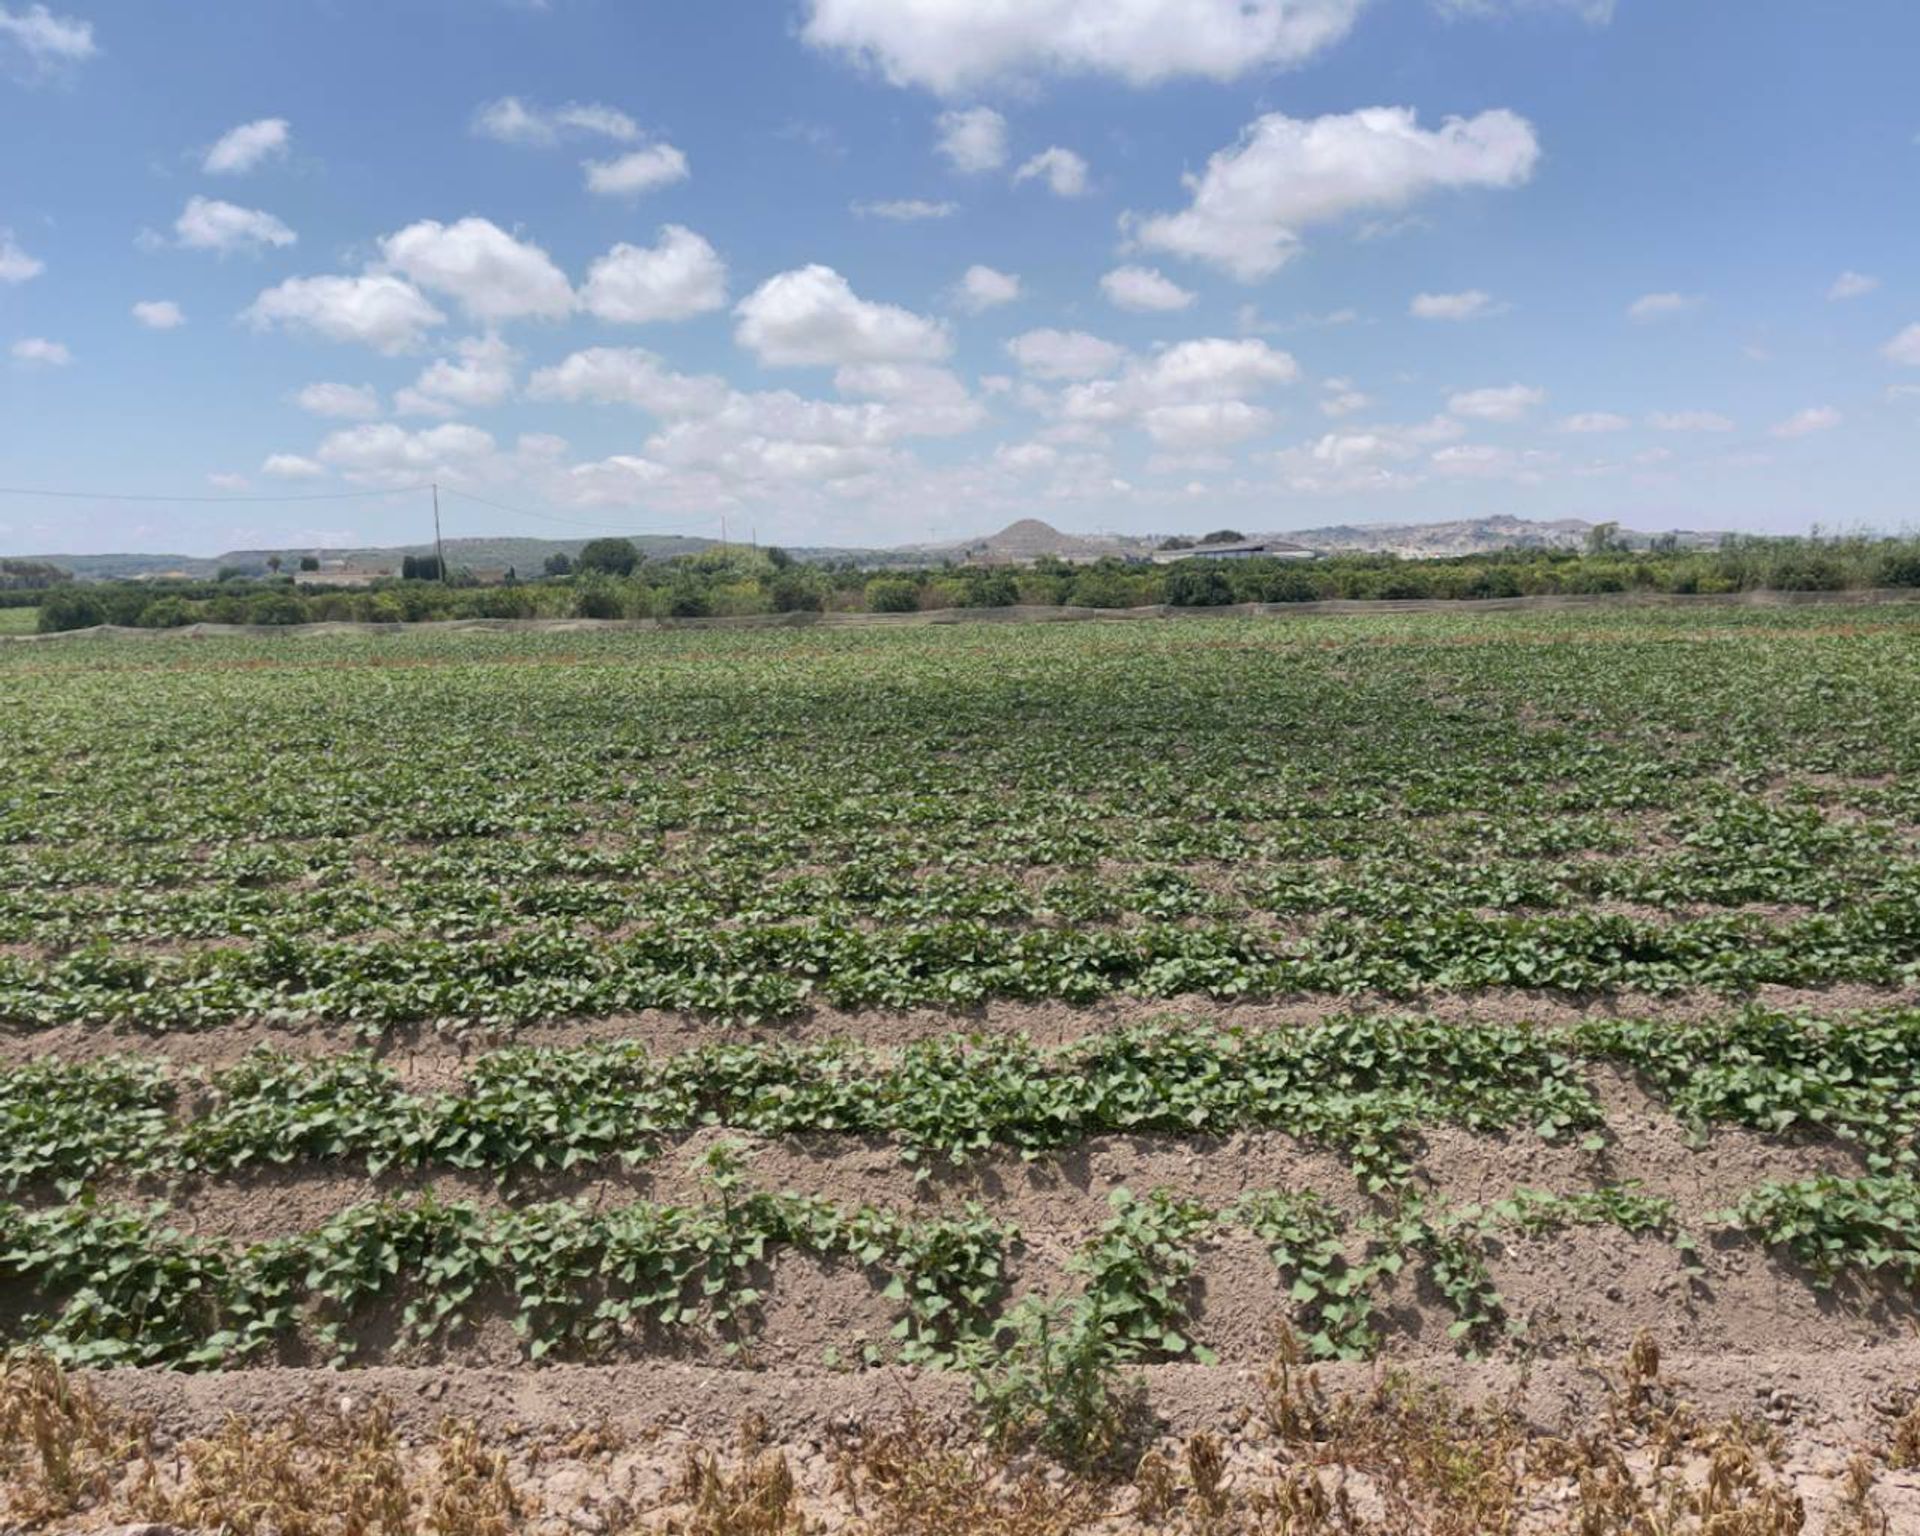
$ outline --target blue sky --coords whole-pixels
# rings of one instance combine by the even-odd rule
[[[88,496],[0,496],[0,552],[223,548],[418,539],[430,480],[446,488],[448,533],[743,532],[790,543],[897,543],[962,536],[1031,514],[1073,530],[1179,531],[1514,514],[1769,531],[1920,523],[1920,112],[1912,91],[1920,12],[1909,0],[1752,0],[1035,0],[995,7],[978,0],[203,0],[0,4],[0,485]]]

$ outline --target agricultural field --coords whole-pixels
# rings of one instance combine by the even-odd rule
[[[1920,1529],[1920,609],[1899,605],[785,630],[88,638],[0,644],[0,1332],[19,1353],[0,1387],[0,1457],[20,1519],[63,1530],[137,1519],[234,1530],[264,1481],[316,1531],[1428,1532],[1864,1532]]]
[[[27,634],[33,633],[37,628],[39,613],[38,608],[0,607],[0,635]]]

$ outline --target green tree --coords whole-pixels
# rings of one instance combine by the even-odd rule
[[[1217,606],[1229,604],[1235,600],[1227,575],[1216,567],[1204,562],[1192,562],[1179,564],[1168,573],[1165,586],[1166,600],[1170,605],[1188,607]]]
[[[629,538],[596,538],[586,544],[578,557],[577,566],[582,571],[622,577],[629,576],[641,561],[640,553]]]
[[[165,628],[181,627],[194,623],[194,612],[188,603],[178,596],[169,596],[149,603],[143,608],[138,617],[138,626],[144,628]]]
[[[563,550],[548,556],[544,563],[545,574],[550,577],[565,577],[571,574],[573,567],[573,561]]]
[[[880,577],[866,583],[865,598],[868,611],[876,613],[896,613],[917,611],[919,604],[919,592],[917,584],[910,579],[895,577]]]
[[[52,633],[92,627],[104,623],[106,618],[102,604],[92,595],[73,589],[51,591],[38,608],[37,625],[40,633]]]
[[[591,581],[577,587],[574,594],[573,609],[575,617],[605,620],[618,619],[623,616],[623,604],[619,593],[611,584],[601,581]]]

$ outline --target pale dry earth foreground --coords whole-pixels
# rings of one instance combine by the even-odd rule
[[[184,636],[0,647],[0,1339],[13,1352],[0,1393],[1,1530],[781,1532],[1748,1533],[1920,1531],[1920,1185],[1920,612],[1857,605],[732,632]]]

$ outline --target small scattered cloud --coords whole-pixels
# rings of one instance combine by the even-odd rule
[[[1410,107],[1378,107],[1303,120],[1272,112],[1249,124],[1235,144],[1213,154],[1203,171],[1185,178],[1192,198],[1185,210],[1135,219],[1131,226],[1140,245],[1212,263],[1245,283],[1269,277],[1300,253],[1305,229],[1364,212],[1399,213],[1421,198],[1449,190],[1514,188],[1529,180],[1542,152],[1533,127],[1524,117],[1500,108],[1469,118],[1447,118],[1435,129],[1423,128]]]
[[[860,299],[842,275],[826,265],[814,264],[771,277],[736,307],[736,340],[762,363],[771,366],[844,366],[869,363],[935,362],[945,357],[952,347],[945,325],[894,305]]]
[[[1197,299],[1194,293],[1181,287],[1157,269],[1130,265],[1111,270],[1100,279],[1101,290],[1109,302],[1121,309],[1141,313],[1161,313],[1182,311],[1192,306]]]
[[[1453,394],[1448,403],[1448,411],[1453,416],[1490,422],[1507,423],[1517,421],[1545,402],[1547,397],[1544,389],[1518,384],[1480,389]]]
[[[179,304],[170,300],[137,301],[131,308],[131,313],[139,323],[149,329],[165,331],[178,328],[186,324],[186,318]]]
[[[1828,290],[1827,297],[1830,302],[1845,301],[1865,296],[1877,290],[1882,284],[1878,277],[1848,270],[1838,276]]]
[[[634,197],[688,180],[691,172],[686,156],[674,145],[662,143],[637,150],[609,161],[589,161],[584,164],[587,190],[601,196]]]
[[[598,137],[621,143],[635,143],[642,137],[639,125],[626,113],[608,106],[592,103],[573,103],[547,110],[514,96],[505,96],[478,108],[472,122],[472,131],[478,136],[509,144],[549,147],[567,139]]]
[[[857,217],[872,217],[898,222],[914,222],[949,218],[958,211],[958,204],[950,201],[935,201],[919,199],[895,199],[852,203],[849,210]]]
[[[380,246],[385,264],[423,288],[451,296],[476,320],[488,326],[517,318],[561,319],[573,311],[576,297],[566,276],[541,247],[519,239],[483,217],[467,217],[449,225],[424,219],[382,239]]]
[[[309,479],[321,477],[326,472],[323,466],[311,458],[289,453],[277,453],[267,457],[262,464],[260,472],[267,476],[279,479]]]
[[[1349,379],[1335,377],[1323,381],[1324,398],[1320,402],[1320,412],[1332,419],[1341,419],[1369,408],[1373,402],[1370,396],[1354,387]]]
[[[38,337],[28,337],[14,342],[9,351],[15,361],[30,367],[66,367],[72,362],[72,355],[68,347],[60,342]]]
[[[90,21],[54,14],[45,4],[33,4],[19,10],[0,4],[0,64],[7,64],[13,72],[28,80],[49,76],[93,57],[98,52]]]
[[[1783,439],[1800,438],[1829,430],[1840,425],[1843,419],[1842,412],[1832,407],[1823,406],[1804,409],[1784,420],[1773,425],[1769,430],[1772,436]]]
[[[1676,316],[1696,309],[1702,301],[1698,296],[1674,292],[1659,292],[1642,295],[1628,306],[1627,314],[1635,323],[1646,323]]]
[[[1036,179],[1042,180],[1054,195],[1063,198],[1076,198],[1084,195],[1088,187],[1090,169],[1086,160],[1074,151],[1058,146],[1052,146],[1033,156],[1020,167],[1013,178],[1016,184]]]
[[[1886,343],[1881,354],[1888,360],[1898,365],[1920,367],[1920,322],[1909,326]]]
[[[260,294],[242,316],[257,330],[280,328],[308,333],[337,342],[358,342],[386,354],[402,353],[418,346],[428,330],[445,322],[445,317],[413,285],[387,272],[352,277],[334,276],[290,279]]]
[[[1454,293],[1421,293],[1414,296],[1409,305],[1409,314],[1415,318],[1427,320],[1459,322],[1496,315],[1508,307],[1495,302],[1490,294],[1480,290],[1468,290]]]
[[[1624,431],[1632,427],[1631,419],[1616,413],[1599,411],[1572,414],[1562,419],[1558,425],[1559,431],[1575,434],[1603,434]]]
[[[726,264],[708,240],[688,228],[670,224],[659,229],[656,245],[647,248],[621,242],[593,263],[580,293],[581,306],[596,317],[612,323],[635,324],[682,320],[726,307],[728,279]]]
[[[936,119],[936,150],[955,172],[966,175],[982,174],[1001,168],[1008,158],[1007,123],[1003,115],[991,108],[983,106],[943,112]]]
[[[1113,0],[1022,0],[1013,4],[982,4],[972,0],[805,0],[804,42],[873,70],[895,85],[923,87],[945,97],[995,86],[1019,86],[1047,76],[1107,75],[1141,87],[1180,77],[1222,81],[1302,63],[1345,38],[1366,0],[1157,0],[1153,4],[1115,4]]]
[[[954,303],[968,313],[976,314],[1017,301],[1021,296],[1021,282],[1017,276],[984,265],[976,264],[968,268],[955,288]]]
[[[45,272],[45,264],[27,253],[16,241],[11,230],[0,228],[0,284],[21,284]]]
[[[230,130],[211,146],[204,157],[202,168],[205,173],[215,175],[236,175],[248,173],[270,158],[285,158],[290,148],[290,124],[285,118],[267,118],[242,124]]]
[[[1671,412],[1654,412],[1647,417],[1647,425],[1656,431],[1676,433],[1723,433],[1735,430],[1735,423],[1725,415],[1717,412],[1698,410]]]
[[[229,492],[243,492],[251,489],[251,483],[247,476],[230,472],[209,472],[206,477],[207,483],[213,488]]]
[[[353,385],[331,382],[317,382],[303,387],[294,397],[295,403],[303,410],[320,417],[339,419],[367,419],[381,415],[381,405],[379,393],[372,385]]]
[[[1084,380],[1103,377],[1115,371],[1126,357],[1125,349],[1113,343],[1083,332],[1043,328],[1027,332],[1008,341],[1004,348],[1022,370],[1033,377],[1051,381]]]
[[[182,248],[213,251],[223,255],[241,252],[256,253],[271,248],[283,248],[297,243],[296,233],[274,215],[197,195],[191,197],[174,225],[176,240]]]

